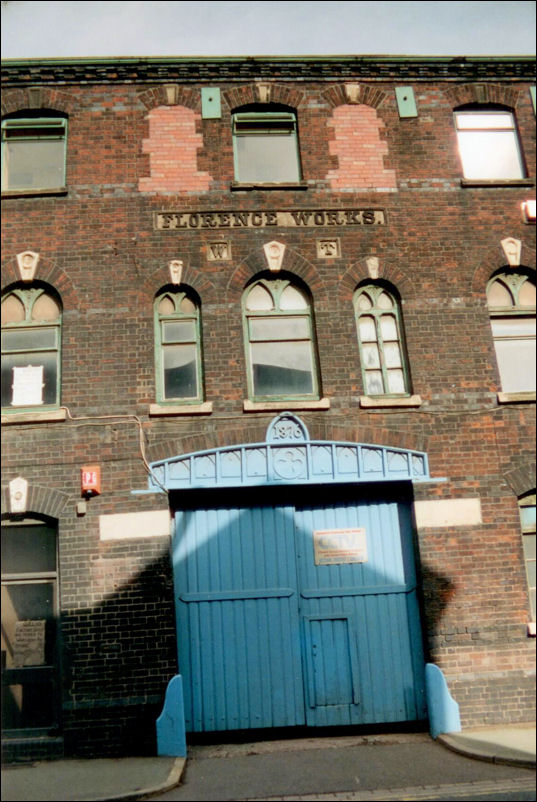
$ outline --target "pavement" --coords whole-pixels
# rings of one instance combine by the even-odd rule
[[[333,738],[308,738],[292,741],[188,747],[188,759],[203,765],[211,777],[213,790],[203,788],[203,776],[197,789],[195,771],[188,787],[181,787],[185,777],[187,760],[173,757],[143,757],[100,759],[68,759],[11,764],[2,767],[2,802],[39,802],[135,800],[176,790],[168,795],[168,799],[257,799],[254,781],[246,785],[254,794],[233,795],[233,790],[224,790],[223,783],[238,783],[244,793],[244,777],[225,780],[229,773],[241,774],[247,771],[245,761],[251,755],[266,759],[279,750],[280,768],[282,754],[288,760],[298,760],[300,755],[307,773],[318,771],[322,781],[317,787],[324,787],[327,793],[297,796],[297,785],[294,781],[299,764],[290,764],[287,782],[277,766],[279,795],[270,799],[367,799],[434,798],[433,787],[449,788],[445,785],[427,786],[423,779],[427,773],[426,749],[438,750],[438,745],[464,756],[491,763],[530,769],[536,766],[536,723],[468,729],[462,732],[440,735],[436,742],[426,733],[344,736]],[[413,750],[421,749],[422,774],[409,775],[407,785],[418,776],[420,787],[392,789],[385,785],[383,790],[357,791],[342,793],[341,783],[330,786],[330,769],[334,778],[341,776],[337,755],[348,762],[354,748],[376,744],[407,749],[405,763],[412,762]],[[467,784],[475,791],[491,789],[497,791],[513,779],[509,769],[503,769],[503,773],[491,775],[470,774],[458,776],[457,784],[449,787],[463,792],[463,779],[472,780]],[[369,789],[383,788],[374,775],[369,781]],[[530,788],[535,781],[533,775],[521,779],[517,779]],[[448,756],[442,748],[439,764],[449,765]],[[386,748],[380,762],[385,768],[389,754]],[[429,768],[439,783],[439,769]],[[339,747],[347,747],[348,751],[334,752]],[[445,798],[456,798],[455,791]],[[399,776],[398,786],[406,780]],[[389,777],[384,770],[382,779]],[[310,764],[304,763],[309,756]]]

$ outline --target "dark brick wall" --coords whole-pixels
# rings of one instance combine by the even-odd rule
[[[3,433],[3,482],[22,474],[29,482],[32,511],[59,517],[65,749],[70,754],[150,753],[154,748],[154,721],[168,680],[176,671],[173,595],[166,539],[100,542],[98,515],[168,508],[164,495],[131,495],[148,482],[139,447],[138,415],[150,460],[213,446],[262,440],[274,412],[243,413],[242,402],[247,396],[240,299],[246,282],[266,267],[262,245],[274,238],[286,244],[283,270],[307,283],[313,298],[323,394],[331,400],[330,410],[299,412],[313,437],[423,448],[428,452],[432,476],[448,480],[415,487],[416,499],[481,498],[483,523],[477,526],[421,530],[418,543],[427,656],[444,670],[466,724],[530,719],[525,688],[534,682],[532,644],[525,633],[529,614],[516,496],[534,486],[535,404],[498,405],[496,394],[500,387],[485,299],[487,278],[506,263],[499,241],[510,235],[522,241],[522,264],[534,269],[536,229],[521,222],[520,203],[535,195],[533,186],[462,188],[452,117],[453,105],[489,97],[514,107],[529,177],[534,178],[535,132],[529,84],[494,74],[494,85],[444,82],[423,74],[415,88],[419,117],[399,119],[393,89],[401,81],[392,71],[391,78],[379,84],[360,77],[360,101],[376,109],[385,156],[383,169],[396,172],[396,191],[378,191],[377,187],[332,191],[328,174],[339,166],[330,151],[333,111],[347,100],[339,79],[271,82],[271,100],[296,105],[306,190],[232,192],[233,164],[230,117],[232,107],[258,99],[252,78],[222,83],[222,120],[196,120],[196,133],[203,137],[196,170],[212,176],[209,192],[140,193],[140,180],[150,176],[149,158],[141,144],[149,136],[148,111],[168,103],[163,85],[107,78],[108,83],[69,83],[42,90],[42,103],[69,113],[67,196],[10,198],[3,201],[3,288],[17,280],[15,254],[30,248],[41,254],[36,278],[52,283],[63,299],[62,399],[74,421],[6,426]],[[155,293],[169,281],[167,263],[176,257],[184,261],[183,278],[201,297],[206,398],[214,403],[212,415],[149,418],[149,404],[155,402],[152,304]],[[379,258],[379,275],[400,293],[413,390],[424,401],[418,409],[366,410],[358,406],[363,390],[352,305],[353,290],[368,276],[366,258]],[[381,208],[387,212],[387,226],[154,231],[153,211],[294,209]],[[86,516],[76,515],[82,464],[101,465],[103,494],[89,501]],[[200,84],[177,85],[177,103],[200,114]],[[231,241],[232,261],[207,260],[207,243],[221,235]],[[342,258],[317,259],[316,238],[339,236]],[[8,113],[29,106],[27,89],[6,88],[3,99]]]

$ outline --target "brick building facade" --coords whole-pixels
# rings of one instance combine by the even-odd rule
[[[293,509],[295,528],[311,514],[313,534],[352,532],[348,556],[314,556],[319,599],[293,643],[305,672],[304,686],[320,718],[289,717],[285,724],[376,723],[424,719],[422,670],[425,661],[441,668],[465,726],[533,720],[535,605],[535,236],[535,98],[532,60],[523,58],[241,58],[6,61],[3,66],[2,448],[3,699],[6,756],[154,754],[156,724],[168,681],[180,671],[192,687],[203,674],[201,695],[186,687],[193,711],[187,730],[280,726],[279,713],[214,715],[231,680],[223,655],[242,649],[237,621],[229,631],[226,605],[268,604],[269,586],[253,578],[232,601],[225,581],[226,543],[235,548],[231,524],[219,524],[221,548],[207,546],[208,582],[181,588],[180,573],[178,543],[187,536],[180,517],[187,509],[203,538],[202,510],[218,522],[231,506],[250,522],[242,539],[253,536],[255,510],[260,510],[265,543],[279,542],[278,524],[267,523],[267,510]],[[376,554],[374,514],[362,519],[362,507],[392,499],[411,514],[415,578],[396,579]],[[408,657],[417,703],[394,700],[391,710],[366,710],[365,698],[384,695],[373,675],[403,676],[404,648],[397,632],[409,625]],[[224,644],[207,654],[193,645],[194,621],[176,630],[176,618],[213,602]],[[317,647],[337,656],[325,673],[350,687],[321,698]],[[343,612],[353,596],[378,607],[363,632],[345,634],[356,613]],[[81,468],[99,468],[100,493],[82,492]],[[340,600],[327,609],[323,572],[338,576]],[[258,572],[273,558],[248,555],[245,544],[235,561]],[[261,693],[275,698],[290,681],[275,675]],[[267,605],[272,651],[285,641]],[[346,571],[363,571],[364,591],[351,591]],[[218,640],[200,611],[198,638]],[[278,426],[285,449],[276,452],[268,445]],[[364,652],[375,652],[380,642],[378,664],[362,662]],[[417,600],[401,613],[395,596]],[[286,598],[308,598],[293,585]]]

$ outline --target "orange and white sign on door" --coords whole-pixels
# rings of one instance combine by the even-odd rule
[[[83,466],[81,469],[81,486],[82,494],[87,495],[97,495],[101,493],[101,477],[100,466],[94,465],[89,466]]]

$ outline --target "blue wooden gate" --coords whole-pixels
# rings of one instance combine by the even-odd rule
[[[426,454],[377,446],[310,441],[302,423],[289,414],[278,418],[269,428],[267,442],[183,456],[153,465],[160,483],[188,492],[173,495],[177,510],[172,550],[176,599],[179,670],[184,680],[186,729],[193,732],[304,725],[319,726],[420,720],[425,718],[424,662],[418,604],[408,488],[410,481],[385,484],[393,479],[419,481],[428,477]],[[270,435],[284,430],[281,440]],[[198,494],[196,487],[214,489]]]

